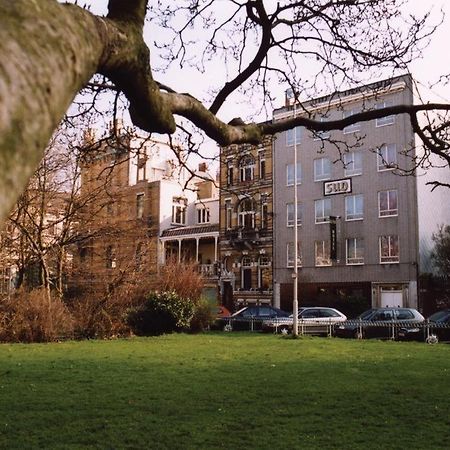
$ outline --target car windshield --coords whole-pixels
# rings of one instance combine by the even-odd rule
[[[444,321],[450,314],[450,310],[442,310],[444,311],[439,311],[430,316],[429,319],[431,321],[436,321],[434,322],[440,321]]]
[[[357,319],[367,320],[371,318],[374,314],[375,312],[376,314],[377,309],[371,309],[364,312],[357,317]]]

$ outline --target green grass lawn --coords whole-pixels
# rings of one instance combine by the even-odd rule
[[[0,449],[81,449],[255,449],[278,448],[289,449],[326,448],[434,449],[450,447],[450,345],[440,344],[432,346],[421,343],[404,343],[316,338],[293,339],[255,333],[226,333],[195,335],[171,335],[160,337],[110,341],[65,342],[56,344],[0,345]]]

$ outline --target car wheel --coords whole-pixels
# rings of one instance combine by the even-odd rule
[[[281,334],[285,335],[290,334],[291,330],[290,331],[290,327],[286,326],[281,326],[278,328],[278,332]]]
[[[431,344],[435,344],[439,342],[439,339],[437,335],[433,334],[430,334],[426,339],[426,343]]]

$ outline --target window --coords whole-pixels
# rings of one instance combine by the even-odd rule
[[[268,212],[267,195],[262,194],[261,199],[261,228],[264,229],[268,227]]]
[[[238,226],[248,229],[255,229],[255,202],[251,199],[248,198],[241,201],[239,205],[238,212]]]
[[[391,235],[389,236],[379,236],[380,259],[380,263],[399,263],[399,241],[398,236]]]
[[[315,266],[319,267],[322,266],[331,266],[330,249],[330,240],[322,240],[320,241],[315,241]]]
[[[231,229],[232,225],[232,207],[231,200],[225,200],[225,226],[227,230]]]
[[[186,199],[178,197],[174,197],[173,199],[172,210],[172,222],[173,224],[184,225],[186,222],[186,206],[187,202]]]
[[[383,217],[396,216],[398,215],[398,194],[397,190],[388,190],[386,191],[382,191],[378,193],[379,217]]]
[[[227,163],[227,186],[229,186],[233,184],[233,164],[232,160],[228,160]]]
[[[395,120],[395,116],[393,115],[389,115],[391,116],[388,116],[376,119],[376,127],[380,127],[388,125],[394,124]],[[394,103],[390,100],[388,101],[384,101],[376,104],[376,109],[383,109],[387,107],[391,107]]]
[[[259,166],[259,178],[261,179],[265,179],[266,175],[266,164],[264,151],[260,151],[258,152]]]
[[[269,290],[271,283],[271,273],[270,269],[271,263],[269,256],[260,256],[258,263],[258,288],[264,290]]]
[[[294,170],[294,164],[287,164],[286,167],[286,177],[287,181],[286,186],[290,186],[294,185],[294,176],[295,178]],[[297,161],[297,184],[301,183],[302,174],[301,167],[301,163]]]
[[[378,153],[378,171],[390,170],[394,169],[397,165],[397,155],[396,144],[387,144],[389,145],[384,145],[379,148]]]
[[[252,272],[251,268],[252,264],[251,258],[247,256],[243,256],[241,260],[241,288],[245,290],[250,290],[252,287]]]
[[[209,208],[205,207],[201,207],[197,209],[197,222],[198,224],[209,223],[210,221],[210,212]]]
[[[117,268],[116,267],[116,258],[114,249],[112,245],[108,245],[106,249],[106,268],[111,269]]]
[[[357,195],[353,195],[345,197],[345,216],[346,220],[358,220],[363,219],[364,200],[362,193]]]
[[[140,150],[138,154],[137,167],[137,181],[141,181],[145,180],[146,176],[146,156]]]
[[[294,242],[288,242],[287,245],[287,267],[294,267],[295,256],[294,253]],[[297,267],[300,267],[302,264],[301,247],[300,242],[298,242],[297,249],[298,252],[297,257]]]
[[[318,132],[314,132],[313,135],[314,140],[320,140],[329,139],[330,135],[330,131],[316,131]],[[320,117],[320,122],[325,122],[329,119],[326,117]]]
[[[364,240],[361,238],[347,238],[346,241],[346,265],[359,265],[364,264]]]
[[[286,145],[288,146],[292,146],[295,144],[299,144],[301,141],[301,127],[296,127],[295,130],[295,135],[294,133],[294,129],[287,130],[286,135]]]
[[[344,170],[346,176],[361,175],[362,173],[362,151],[352,151],[344,154]]]
[[[143,218],[144,214],[144,194],[141,193],[136,195],[136,217],[139,219]]]
[[[356,124],[349,125],[343,129],[344,134],[346,134],[356,132],[360,130],[360,123],[354,123]],[[360,110],[356,108],[355,108],[348,111],[344,111],[343,113],[343,117],[344,119],[360,112]]]
[[[240,172],[240,181],[243,182],[248,181],[252,181],[254,178],[255,164],[255,160],[252,155],[244,155],[241,159],[239,164]]]
[[[289,227],[293,227],[294,225],[294,213],[295,215],[294,207],[294,203],[287,203],[286,208],[287,206],[287,226]],[[302,224],[303,212],[302,204],[301,203],[297,203],[297,225],[301,225]]]
[[[319,181],[329,179],[331,176],[331,161],[327,158],[320,158],[314,160],[314,181]]]
[[[327,199],[316,200],[315,203],[315,224],[329,222],[329,218],[331,214],[331,199],[327,198]]]

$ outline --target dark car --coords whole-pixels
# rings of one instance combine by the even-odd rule
[[[269,305],[254,305],[245,307],[232,314],[230,317],[224,318],[220,318],[216,321],[224,331],[241,330],[249,330],[253,331],[257,330],[261,330],[263,321],[266,320],[278,317],[288,317],[289,313]]]
[[[450,309],[445,309],[432,314],[421,327],[400,329],[399,332],[399,339],[404,340],[412,340],[425,341],[431,343],[436,343],[440,341],[450,341]]]
[[[355,319],[344,322],[335,327],[334,331],[334,335],[338,337],[370,338],[391,339],[398,339],[398,334],[400,329],[418,328],[425,320],[423,316],[416,310],[412,308],[395,308],[388,307],[384,308],[374,308],[366,311]]]
[[[333,325],[340,322],[344,322],[347,318],[346,316],[336,309],[328,307],[301,307],[298,312],[299,326],[299,332],[307,334],[328,335]],[[265,320],[262,326],[263,331],[268,332],[288,333],[292,332],[293,324],[293,316],[292,314],[287,318],[280,318]]]

